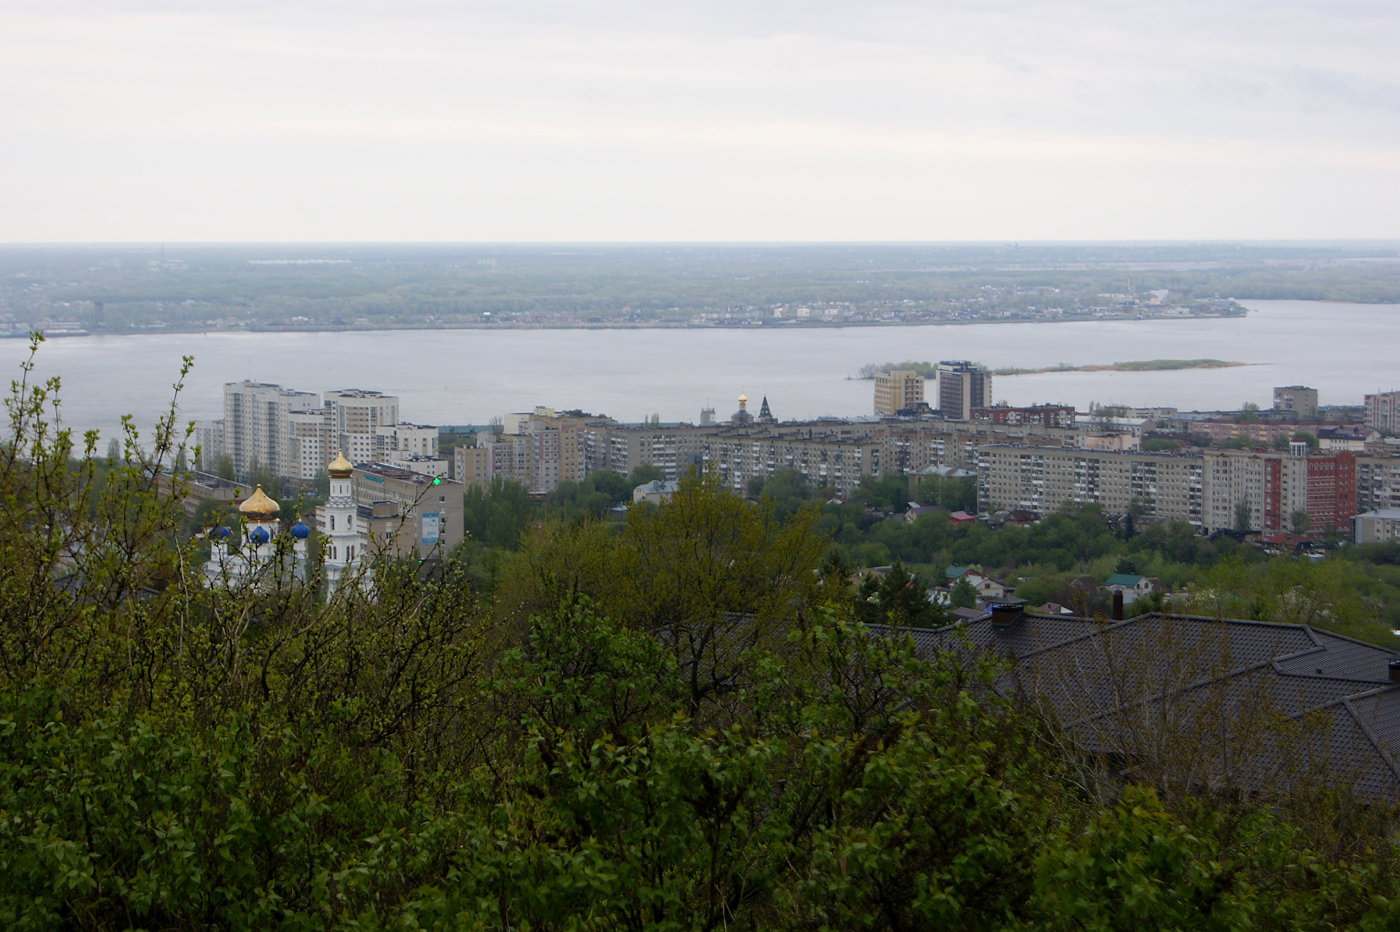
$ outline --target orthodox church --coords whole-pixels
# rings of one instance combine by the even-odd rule
[[[205,574],[211,584],[220,583],[230,587],[267,584],[277,578],[305,580],[309,527],[299,519],[283,533],[279,517],[280,505],[264,493],[259,484],[254,493],[239,506],[239,512],[246,529],[246,539],[237,551],[230,549],[231,529],[222,525],[213,528],[206,534],[211,543],[211,555],[205,566]],[[368,542],[367,528],[359,516],[353,492],[352,465],[341,452],[328,466],[330,485],[328,501],[317,509],[324,572],[328,593],[336,591],[342,580],[359,576],[363,584],[367,577],[356,572],[364,565]]]
[[[730,418],[730,423],[736,426],[749,426],[756,423],[761,424],[777,424],[777,419],[772,415],[768,400],[765,393],[762,400],[760,411],[756,418],[746,410],[748,399],[746,394],[741,393],[738,398],[739,408]]]
[[[249,585],[263,585],[290,574],[297,579],[303,579],[309,528],[299,520],[285,532],[291,546],[278,543],[282,535],[279,517],[280,505],[264,493],[260,485],[238,508],[247,536],[236,551],[230,549],[232,531],[225,524],[211,528],[206,537],[211,541],[211,555],[205,566],[205,574],[211,584],[220,583],[230,587]]]
[[[323,556],[323,570],[328,586],[328,592],[336,591],[343,577],[352,576],[364,564],[368,544],[367,525],[360,519],[353,491],[352,465],[342,452],[327,466],[330,486],[326,504],[317,509],[322,538]]]

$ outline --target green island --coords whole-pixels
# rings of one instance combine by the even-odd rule
[[[1116,362],[1111,364],[1099,364],[1073,365],[1061,363],[1054,366],[1037,368],[1004,367],[993,370],[993,374],[1000,376],[1011,376],[1060,372],[1137,371],[1172,371],[1179,370],[1229,368],[1249,365],[1248,363],[1205,358],[1201,359],[1160,359]],[[937,376],[937,366],[932,362],[907,360],[899,363],[887,362],[883,364],[867,363],[860,368],[858,377],[862,379],[873,379],[876,373],[897,370],[911,370],[930,380]]]
[[[1131,372],[1229,368],[1249,365],[1248,363],[1215,359],[1156,359],[1148,360],[1116,362],[1111,364],[1102,364],[1072,365],[1061,363],[1055,366],[1036,368],[1006,367],[993,370],[996,376],[1010,376],[1064,372],[1124,371]]]

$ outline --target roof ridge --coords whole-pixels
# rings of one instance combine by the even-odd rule
[[[1352,696],[1342,697],[1339,701],[1348,712],[1370,742],[1377,752],[1390,768],[1395,781],[1400,782],[1400,769],[1394,756],[1378,738],[1353,704],[1353,699],[1372,698],[1387,690],[1383,688]]]

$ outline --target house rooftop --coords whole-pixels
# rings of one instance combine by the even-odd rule
[[[1201,747],[1233,768],[1233,778],[1252,788],[1271,775],[1288,774],[1291,763],[1272,739],[1250,743],[1248,760],[1241,757],[1241,742],[1229,729],[1258,711],[1287,720],[1324,723],[1297,753],[1326,763],[1331,777],[1371,801],[1400,802],[1400,659],[1393,651],[1309,626],[1152,613],[1120,621],[1040,613],[998,604],[991,617],[964,621],[937,630],[871,627],[876,635],[907,635],[923,655],[993,653],[1005,658],[1011,666],[992,686],[999,692],[1046,704],[1091,752],[1121,753],[1143,721],[1124,711],[1123,695],[1130,692],[1133,707],[1154,708],[1172,702],[1175,716],[1201,726],[1222,718],[1224,738]]]

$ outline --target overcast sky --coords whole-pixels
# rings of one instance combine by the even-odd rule
[[[0,7],[0,241],[359,241],[1259,239],[1400,237],[1400,4],[1397,0],[1076,2],[622,2],[328,2],[93,2],[6,0]]]

